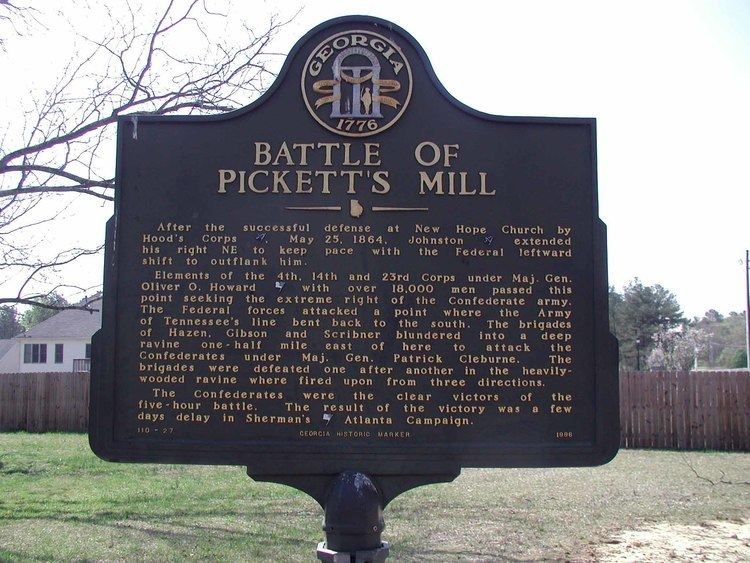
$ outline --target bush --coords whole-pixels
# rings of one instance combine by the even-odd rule
[[[732,359],[730,365],[730,367],[734,369],[739,368],[743,368],[748,367],[747,356],[747,350],[738,350]]]

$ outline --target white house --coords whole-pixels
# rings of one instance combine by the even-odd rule
[[[89,306],[98,311],[88,311],[68,309],[63,310],[46,320],[41,322],[26,332],[11,339],[0,340],[0,373],[61,372],[86,372],[90,370],[91,347],[91,337],[101,327],[101,297],[95,297],[88,302]]]

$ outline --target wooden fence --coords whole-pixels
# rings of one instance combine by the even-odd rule
[[[651,448],[740,451],[750,451],[750,375],[747,371],[713,372],[636,372],[620,374],[621,447]]]
[[[750,374],[746,371],[732,372],[637,372],[620,374],[621,446],[633,448],[706,449],[750,451]],[[0,431],[25,430],[34,432],[51,431],[86,431],[88,419],[89,373],[40,373],[36,374],[0,374]]]
[[[16,373],[14,374],[0,374],[0,431],[17,430],[25,430],[33,432],[56,431],[86,431],[88,422],[89,384],[89,373]]]

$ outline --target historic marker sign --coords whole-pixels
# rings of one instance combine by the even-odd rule
[[[116,212],[109,228],[103,329],[96,338],[92,392],[91,443],[98,455],[112,460],[279,465],[279,473],[336,472],[349,468],[371,473],[403,472],[435,462],[459,466],[582,465],[607,462],[618,444],[616,345],[608,330],[605,230],[597,215],[595,123],[593,119],[509,118],[481,114],[456,102],[438,83],[422,50],[410,36],[386,21],[358,17],[335,20],[312,30],[293,50],[272,89],[250,107],[226,115],[206,117],[127,117],[119,120]]]

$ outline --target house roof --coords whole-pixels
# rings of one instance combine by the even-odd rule
[[[0,339],[0,360],[4,357],[12,347],[14,342],[13,339]]]
[[[16,337],[20,339],[31,338],[71,338],[75,339],[82,338],[89,339],[101,326],[101,296],[89,300],[86,304],[97,311],[89,311],[69,309],[63,310]]]

